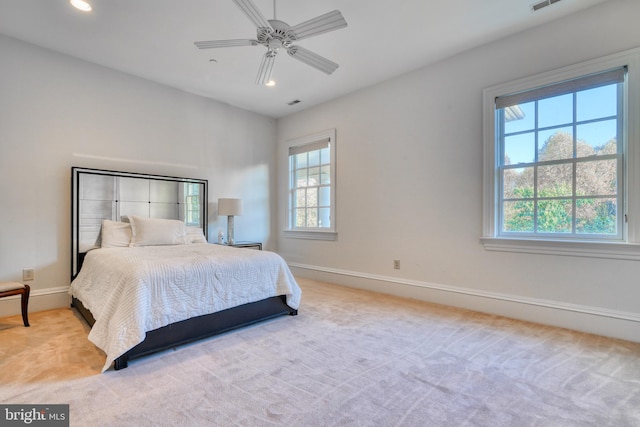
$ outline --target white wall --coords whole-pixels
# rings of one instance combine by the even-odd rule
[[[215,242],[219,227],[226,231],[226,217],[217,217],[215,203],[218,197],[241,197],[245,203],[244,215],[236,218],[236,240],[256,240],[264,242],[267,247],[274,246],[275,205],[271,201],[275,195],[276,129],[275,120],[46,50],[0,35],[0,55],[2,59],[0,92],[0,281],[21,281],[23,267],[35,268],[35,281],[29,282],[32,287],[30,312],[66,304],[70,273],[70,167],[76,166],[209,179],[210,215],[209,240]],[[2,299],[0,303],[0,316],[19,312],[19,302]]]
[[[387,82],[278,121],[279,198],[278,251],[291,263],[296,273],[333,282],[464,307],[640,341],[640,262],[560,256],[489,252],[480,244],[482,229],[482,90],[489,86],[640,46],[637,18],[640,14],[640,2],[633,0],[613,0],[583,12],[470,51]],[[286,225],[286,140],[331,128],[337,128],[337,242],[288,239],[281,234]],[[401,270],[393,270],[393,259],[401,260]]]

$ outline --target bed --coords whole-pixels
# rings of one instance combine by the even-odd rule
[[[204,180],[79,168],[73,167],[72,172],[72,240],[71,287],[72,303],[92,327],[88,338],[106,353],[106,359],[103,372],[113,365],[116,370],[126,368],[131,359],[283,315],[296,315],[300,302],[301,291],[283,259],[274,253],[207,243],[207,203],[208,182]]]

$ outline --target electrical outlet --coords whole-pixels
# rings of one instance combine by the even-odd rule
[[[400,260],[394,260],[393,265],[394,265],[394,269],[395,269],[399,270],[400,268]]]
[[[23,281],[30,281],[34,280],[35,276],[35,272],[33,268],[24,268],[23,271]]]

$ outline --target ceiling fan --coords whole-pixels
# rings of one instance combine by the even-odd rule
[[[203,49],[242,46],[253,46],[262,45],[268,48],[262,59],[255,84],[262,85],[270,82],[273,67],[277,53],[281,48],[285,49],[290,56],[327,74],[331,74],[338,68],[338,64],[311,51],[293,43],[299,40],[346,27],[347,23],[341,13],[337,9],[291,27],[283,21],[275,19],[275,0],[274,1],[274,19],[267,20],[256,6],[252,0],[232,0],[241,9],[257,28],[257,39],[242,39],[207,41],[195,41],[196,48]]]

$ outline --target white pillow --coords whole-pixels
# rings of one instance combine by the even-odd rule
[[[148,218],[132,215],[128,217],[131,223],[132,235],[130,246],[177,245],[186,243],[186,227],[184,222],[179,220]]]
[[[132,233],[131,225],[127,223],[119,222],[108,220],[102,220],[101,241],[101,247],[105,248],[120,247],[128,247],[131,241]]]
[[[186,233],[187,243],[208,243],[205,236],[202,228],[200,227],[190,226],[186,228]]]

